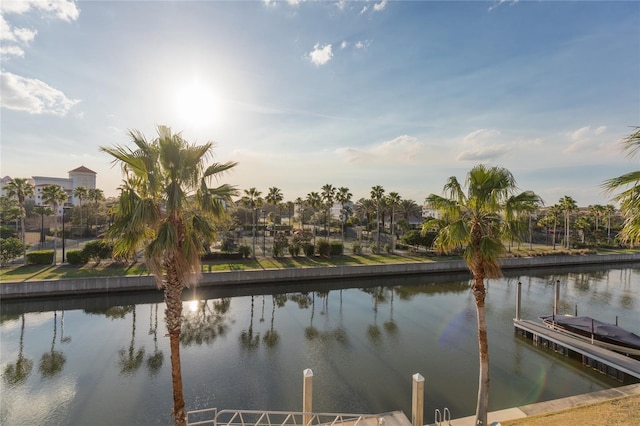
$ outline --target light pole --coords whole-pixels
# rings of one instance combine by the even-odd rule
[[[63,205],[62,210],[62,259],[62,263],[65,263],[65,211],[66,209]]]
[[[266,247],[266,212],[265,210],[261,210],[261,211],[263,215],[263,256],[266,256],[266,251],[265,253]]]
[[[257,209],[254,208],[253,211],[253,254],[254,260],[256,257],[256,237],[257,217]]]

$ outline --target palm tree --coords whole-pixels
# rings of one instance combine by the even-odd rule
[[[331,211],[336,193],[336,189],[330,184],[326,184],[322,187],[321,198],[324,203],[326,211],[325,218],[325,234],[328,238],[330,234]],[[327,226],[329,227],[327,233]]]
[[[408,199],[401,199],[399,207],[399,211],[402,215],[403,218],[409,221],[410,217],[415,216],[420,217],[422,213],[422,209],[414,200]]]
[[[621,191],[612,199],[620,204],[620,210],[624,218],[624,223],[620,235],[622,241],[626,241],[632,245],[640,243],[640,170],[636,170],[628,173],[621,176],[606,180],[602,186],[606,194],[611,194],[616,191]],[[627,152],[627,157],[632,158],[640,152],[640,127],[636,127],[634,132],[622,140],[623,147]]]
[[[257,226],[256,209],[261,206],[263,201],[260,196],[262,192],[257,190],[255,187],[253,187],[244,190],[243,204],[247,206],[251,209],[252,215],[253,254],[255,259],[256,253],[255,247],[256,241],[256,228]]]
[[[503,216],[507,202],[517,189],[514,177],[508,170],[495,166],[477,165],[468,172],[466,182],[466,193],[455,177],[450,177],[444,188],[445,197],[432,194],[426,198],[429,206],[442,212],[442,216],[451,219],[439,231],[433,244],[445,251],[457,249],[461,245],[465,245],[463,256],[469,269],[473,276],[472,288],[477,314],[479,354],[479,382],[476,415],[476,424],[487,425],[487,414],[489,398],[489,365],[487,331],[485,316],[485,299],[486,293],[484,279],[501,277],[499,258],[507,251],[500,238],[504,224]],[[422,231],[424,236],[433,225],[444,223],[440,220],[434,219],[424,223]]]
[[[395,233],[394,229],[395,227],[395,208],[400,205],[401,199],[400,195],[396,192],[390,192],[386,198],[386,204],[391,207],[391,222],[390,227],[391,225],[392,245],[393,243],[392,252],[395,248],[395,237],[394,239]]]
[[[381,204],[383,200],[385,191],[383,187],[379,185],[376,185],[371,188],[370,194],[372,199],[376,205],[376,211],[377,233],[377,247],[380,251],[380,235],[381,231],[380,224],[380,210]]]
[[[608,204],[603,208],[607,217],[607,244],[611,244],[611,235],[610,237],[611,231],[611,215],[615,213],[616,210],[614,205]]]
[[[578,209],[576,201],[572,197],[568,196],[565,196],[559,200],[559,203],[561,210],[564,214],[565,240],[566,249],[570,249],[570,225],[571,213]]]
[[[553,248],[555,251],[556,244],[557,222],[558,217],[562,210],[559,204],[555,204],[549,208],[548,213],[549,214],[550,214],[553,219]]]
[[[341,204],[341,210],[340,214],[341,222],[341,236],[343,247],[344,245],[344,234],[345,222],[347,214],[347,210],[346,208],[347,204],[351,201],[352,194],[347,187],[341,187],[337,189],[336,197],[336,201]]]
[[[370,225],[372,221],[372,216],[376,211],[376,206],[373,200],[369,199],[361,198],[356,203],[354,207],[354,211],[356,215],[361,219],[366,219],[367,223],[367,230],[370,230]]]
[[[180,340],[182,309],[181,295],[184,288],[196,282],[201,269],[200,256],[203,250],[203,242],[212,240],[215,234],[210,219],[222,216],[225,212],[225,202],[230,202],[236,190],[228,184],[222,184],[216,187],[209,187],[209,183],[234,167],[236,162],[217,163],[207,166],[206,161],[212,154],[213,142],[208,142],[199,146],[190,144],[179,134],[174,134],[168,126],[157,126],[158,137],[149,143],[141,132],[133,130],[128,133],[135,145],[135,149],[120,146],[99,148],[114,158],[113,163],[120,164],[125,178],[118,205],[114,207],[115,220],[107,235],[114,239],[114,256],[130,258],[138,248],[143,247],[147,266],[156,279],[158,287],[164,291],[165,311],[165,320],[170,340],[173,394],[174,401],[173,416],[176,425],[186,425],[186,419],[180,360]]]
[[[312,192],[308,193],[306,199],[306,201],[309,207],[313,210],[314,214],[314,216],[318,208],[322,206],[322,199],[320,194],[312,191]],[[314,239],[314,244],[315,246],[316,227],[316,223],[314,223],[313,235]]]
[[[281,202],[283,201],[283,195],[281,189],[274,187],[270,187],[268,193],[265,197],[265,201],[269,204],[274,206],[275,209],[278,210]],[[274,228],[274,236],[275,234],[275,227]],[[275,220],[273,224],[275,225]],[[278,211],[279,216],[280,212]]]
[[[26,178],[14,178],[7,183],[5,188],[8,198],[17,198],[20,211],[21,231],[21,240],[23,247],[23,256],[24,264],[27,265],[26,254],[25,227],[24,221],[25,217],[25,198],[34,194],[34,187],[30,184]]]
[[[94,202],[95,228],[96,226],[95,236],[98,237],[98,205],[99,201],[105,201],[104,195],[102,189],[88,189],[88,199]]]
[[[56,265],[57,247],[57,235],[58,231],[57,222],[58,211],[60,206],[63,205],[67,198],[66,192],[58,185],[45,185],[42,190],[42,201],[52,207],[54,218],[54,248],[52,265]]]
[[[83,218],[82,201],[86,198],[87,198],[89,194],[89,190],[86,187],[82,186],[77,186],[73,191],[73,196],[77,198],[79,202],[80,212],[80,224],[82,229],[83,222]]]
[[[521,241],[521,237],[525,230],[525,224],[520,215],[523,213],[527,213],[530,219],[532,213],[542,204],[542,200],[532,191],[525,191],[519,194],[515,195],[508,198],[505,204],[504,215],[504,238],[508,239],[509,243],[509,252],[511,248],[511,240]],[[531,232],[531,228],[529,225],[529,232]]]

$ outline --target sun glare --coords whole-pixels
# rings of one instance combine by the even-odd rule
[[[198,128],[206,127],[220,122],[220,112],[219,103],[213,90],[209,87],[200,83],[196,82],[180,87],[176,92],[174,100],[174,109],[178,120],[191,127]]]

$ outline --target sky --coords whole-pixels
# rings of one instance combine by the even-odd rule
[[[371,187],[377,185],[421,204],[430,193],[439,194],[450,175],[462,180],[477,163],[505,167],[513,173],[520,190],[535,190],[549,206],[568,194],[581,206],[611,203],[600,187],[603,181],[639,168],[638,158],[627,158],[619,141],[640,125],[640,2],[636,1],[223,1],[125,1],[3,0],[0,4],[1,105],[0,128],[0,175],[15,177],[46,176],[67,177],[67,172],[82,165],[97,172],[97,185],[108,196],[116,196],[123,176],[100,146],[132,146],[128,131],[135,128],[152,140],[158,125],[166,125],[192,143],[215,142],[213,162],[237,161],[238,165],[220,180],[243,190],[254,187],[265,196],[271,186],[279,188],[287,202],[321,189],[324,184],[349,188],[354,200],[370,197]]]

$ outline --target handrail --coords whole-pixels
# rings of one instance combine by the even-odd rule
[[[281,411],[237,410],[219,410],[215,409],[209,409],[195,410],[187,412],[187,425],[235,426],[333,426],[343,424],[348,422],[351,426],[362,426],[367,419],[375,419],[375,425],[379,424],[379,416],[370,414],[322,413],[291,412]],[[190,418],[200,418],[190,421]],[[309,419],[306,423],[304,419]]]

